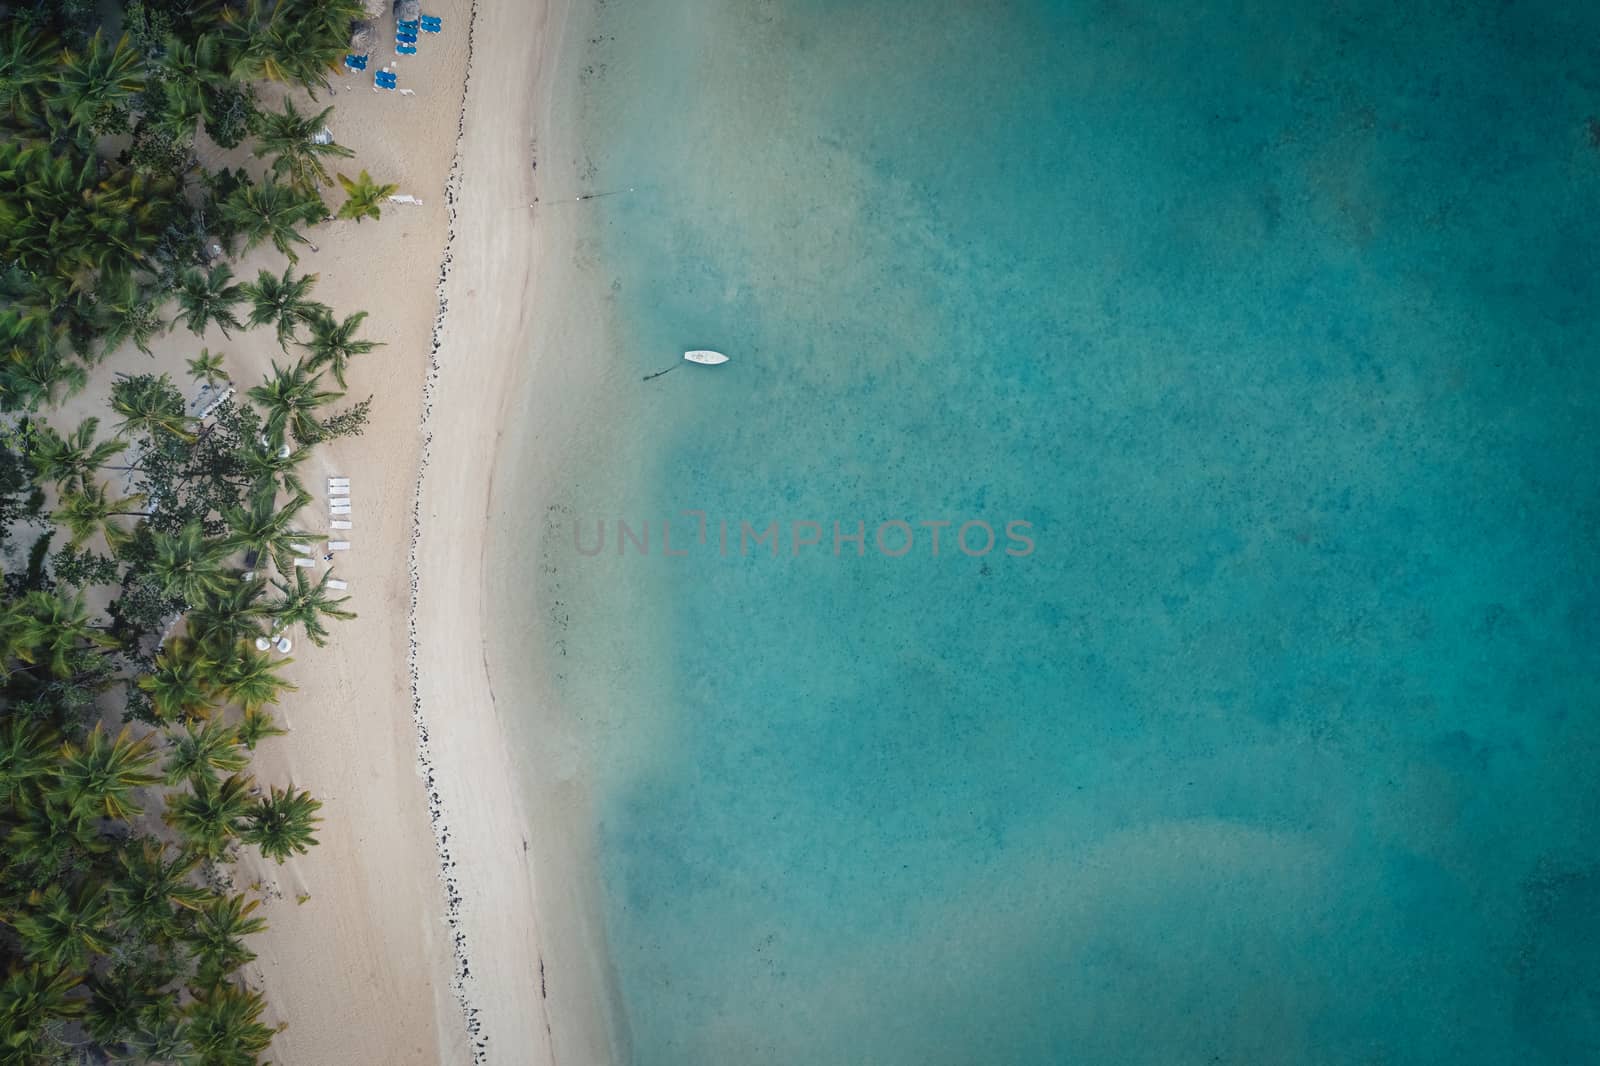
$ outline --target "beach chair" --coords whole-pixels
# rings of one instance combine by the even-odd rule
[[[351,509],[348,503],[336,504],[330,506],[330,515],[335,516],[346,516],[351,513]]]
[[[396,38],[398,42],[412,44],[417,43],[418,37],[414,31],[402,31],[397,32]]]
[[[294,566],[298,568],[314,568],[316,564],[316,560],[311,558],[301,557],[296,557],[293,562]]]
[[[391,91],[395,90],[397,86],[397,77],[394,73],[388,72],[380,71],[375,74],[374,81],[375,89],[383,89]]]
[[[364,71],[368,64],[368,55],[360,55],[350,54],[345,57],[344,64],[349,70],[357,72]]]
[[[351,544],[347,541],[333,541],[328,544],[329,551],[345,551],[350,549]]]
[[[422,22],[421,18],[412,20],[397,20],[397,27],[400,32],[416,32]]]
[[[329,578],[326,583],[328,588],[333,590],[342,591],[346,590],[348,586],[346,582],[342,580],[334,579]]]
[[[350,479],[345,477],[338,477],[330,476],[328,479],[328,484],[330,488],[341,486],[348,486],[350,483]]]
[[[417,47],[413,44],[397,43],[396,50],[396,55],[412,56],[417,54]]]
[[[353,523],[346,520],[332,520],[329,526],[334,530],[349,530],[353,528]]]
[[[310,553],[312,549],[310,545],[305,543],[294,543],[290,545],[291,550],[304,554]]]
[[[431,16],[423,15],[420,20],[420,26],[423,31],[431,33],[437,33],[441,31],[442,27],[442,19],[437,16]]]

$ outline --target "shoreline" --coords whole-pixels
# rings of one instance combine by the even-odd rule
[[[440,367],[439,356],[448,309],[447,289],[456,237],[457,203],[461,185],[462,149],[472,92],[474,38],[479,20],[479,0],[471,0],[460,104],[451,167],[443,191],[446,219],[446,237],[435,290],[437,305],[421,393],[421,413],[417,429],[420,441],[411,513],[411,526],[407,556],[410,597],[407,615],[407,666],[417,757],[438,864],[438,875],[445,892],[445,921],[451,932],[453,968],[448,982],[467,1035],[469,1053],[475,1066],[487,1060],[481,1037],[481,1023],[466,984],[470,976],[470,960],[459,914],[462,899],[449,846],[450,833],[436,781],[420,679],[418,605],[422,578],[418,552],[423,533],[423,499],[432,440],[429,426]]]
[[[514,596],[531,582],[538,526],[509,516],[520,502],[531,516],[546,497],[550,477],[539,477],[532,450],[519,446],[522,427],[558,423],[581,401],[580,384],[541,343],[553,315],[551,293],[571,287],[565,226],[553,226],[528,207],[537,197],[534,150],[545,155],[562,98],[552,90],[572,5],[566,0],[542,0],[516,11],[474,7],[472,41],[455,156],[446,194],[449,232],[438,281],[438,312],[425,374],[411,553],[410,672],[421,769],[434,831],[456,966],[451,982],[474,1065],[615,1062],[618,1046],[592,867],[580,857],[588,819],[574,819],[572,805],[548,804],[546,767],[530,767],[519,757],[554,718],[548,688],[518,666],[541,653],[537,624],[523,628],[535,606]],[[517,94],[471,76],[476,65],[527,74]],[[522,629],[516,656],[490,655],[494,637]],[[521,543],[514,560],[490,551],[499,535]]]

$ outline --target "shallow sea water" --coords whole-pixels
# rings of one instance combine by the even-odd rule
[[[1600,1062],[1600,592],[1596,580],[1600,392],[1600,9],[1575,4],[1306,5],[645,0],[599,5],[574,74],[589,155],[553,182],[621,194],[591,203],[590,269],[609,287],[617,418],[594,431],[562,494],[541,597],[562,602],[561,689],[593,761],[607,936],[635,1064],[1558,1064]],[[968,556],[921,530],[903,558],[878,552],[870,531],[889,520],[1031,522],[1033,554]],[[730,352],[732,364],[638,380],[702,345]],[[616,519],[653,526],[649,556],[616,556]],[[782,525],[781,553],[739,550],[739,523]],[[868,527],[866,556],[832,553],[832,522]],[[824,544],[793,555],[791,522],[821,523]],[[684,558],[663,556],[663,520]]]

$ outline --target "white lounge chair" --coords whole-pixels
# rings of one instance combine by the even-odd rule
[[[352,522],[343,520],[331,520],[330,527],[335,530],[349,530],[353,528]]]
[[[302,553],[309,553],[313,550],[310,545],[306,543],[291,543],[290,549]]]
[[[332,541],[327,544],[330,551],[342,551],[349,550],[350,546],[350,542],[346,541]]]
[[[301,557],[294,558],[294,566],[302,568],[314,568],[316,565],[316,560],[311,558]]]
[[[348,515],[351,511],[351,507],[347,502],[340,504],[334,504],[330,506],[330,513],[334,515]]]
[[[326,583],[328,588],[341,591],[348,589],[346,581],[330,578]]]

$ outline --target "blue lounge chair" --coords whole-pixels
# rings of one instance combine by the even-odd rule
[[[394,73],[380,70],[374,74],[375,86],[383,89],[392,90],[396,89],[397,83],[397,75]]]
[[[399,32],[417,32],[420,25],[420,20],[410,20],[397,22],[397,28]]]
[[[396,35],[397,43],[417,44],[418,39],[415,34],[401,32]]]
[[[442,28],[442,18],[435,16],[422,16],[420,20],[422,30],[431,33],[438,33]]]
[[[414,44],[398,43],[396,49],[397,55],[406,55],[408,56],[417,54],[417,48]]]
[[[347,68],[353,71],[364,71],[368,65],[368,55],[358,55],[350,54],[345,57],[344,63]]]

